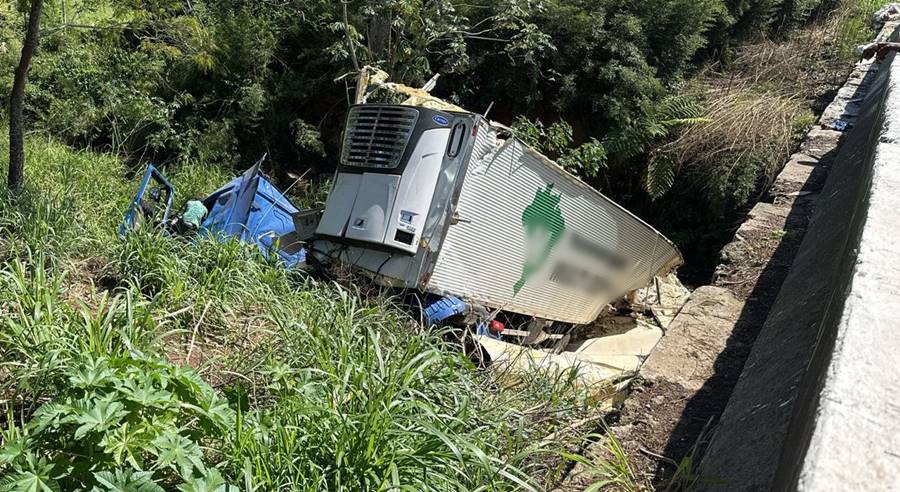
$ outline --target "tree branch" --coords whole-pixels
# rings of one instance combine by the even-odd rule
[[[352,38],[350,34],[350,26],[348,18],[348,7],[347,9],[348,0],[341,0],[343,12],[343,20],[345,27],[345,32],[348,45],[348,48],[350,51],[354,68],[358,73],[360,69],[356,54],[355,47],[354,47]]]
[[[69,29],[101,30],[120,30],[128,28],[131,25],[126,23],[114,25],[106,25],[102,26],[96,25],[90,25],[70,23],[67,23],[56,26],[41,31],[41,35],[46,36],[61,31]]]

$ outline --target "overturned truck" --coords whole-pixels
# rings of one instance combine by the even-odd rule
[[[339,165],[323,211],[297,209],[276,187],[259,174],[260,162],[201,202],[208,212],[199,227],[199,234],[222,239],[235,238],[258,247],[291,267],[308,263],[348,265],[371,276],[378,284],[413,293],[424,320],[430,324],[459,324],[474,327],[485,343],[502,340],[542,346],[555,339],[555,353],[566,351],[572,328],[593,323],[609,304],[673,271],[683,261],[676,247],[653,228],[511,135],[507,128],[413,88],[384,82],[359,86],[361,96],[387,92],[401,104],[369,103],[363,98],[349,109]],[[162,174],[150,166],[123,224],[122,235],[157,213],[167,224],[175,190]],[[602,355],[605,362],[629,353],[624,364],[608,364],[623,373],[635,370],[662,334],[661,330],[637,326],[631,335],[611,336],[589,348]]]
[[[351,106],[344,134],[340,163],[315,238],[309,242],[310,253],[323,263],[340,262],[370,274],[377,283],[445,297],[424,311],[429,322],[437,322],[476,306],[532,318],[529,330],[507,330],[535,341],[536,332],[552,324],[582,325],[593,322],[609,303],[674,270],[683,261],[676,247],[656,230],[533,149],[512,137],[505,127],[430,96],[420,90],[393,84],[380,84],[378,90],[388,89],[409,97],[401,104],[364,103]]]

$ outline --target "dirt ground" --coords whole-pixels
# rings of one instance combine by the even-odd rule
[[[662,380],[656,382],[640,381],[635,384],[632,394],[614,420],[612,431],[628,453],[635,475],[647,489],[667,489],[680,464],[687,458],[695,465],[699,462],[706,442],[715,426],[716,420],[727,404],[758,334],[788,272],[801,241],[812,210],[811,200],[797,201],[777,207],[764,203],[754,209],[747,224],[738,232],[738,240],[726,247],[714,284],[731,292],[744,305],[724,348],[715,360],[708,377],[699,389],[685,387],[678,383]],[[690,482],[693,477],[683,475],[679,478]]]
[[[626,402],[619,415],[613,417],[619,419],[611,430],[630,457],[633,471],[643,486],[650,488],[665,488],[676,471],[678,465],[684,457],[691,455],[696,444],[702,445],[704,430],[709,431],[709,424],[724,408],[730,393],[719,389],[708,390],[710,398],[705,398],[702,405],[689,405],[696,393],[675,383],[665,382],[653,383],[641,380],[635,387],[631,398]],[[690,418],[685,427],[682,422],[686,415]],[[672,429],[681,429],[677,436],[672,433]]]

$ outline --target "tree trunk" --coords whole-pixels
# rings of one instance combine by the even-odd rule
[[[15,72],[14,82],[10,96],[9,115],[9,146],[10,152],[9,161],[8,184],[10,189],[17,191],[22,188],[23,180],[23,172],[25,156],[24,151],[24,131],[23,110],[27,77],[32,57],[37,47],[39,38],[39,26],[43,0],[32,0],[27,29],[21,53],[19,64]]]
[[[371,54],[370,59],[377,61],[383,61],[387,59],[388,55],[388,50],[391,34],[391,19],[386,17],[382,14],[378,13],[371,18],[369,24],[369,50]]]

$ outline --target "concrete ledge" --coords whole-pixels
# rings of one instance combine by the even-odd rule
[[[815,426],[798,485],[799,490],[896,490],[900,485],[900,404],[896,397],[896,371],[900,364],[900,221],[900,62],[895,61],[890,70],[884,109],[884,124],[875,148],[871,188],[850,289],[845,299],[842,316],[837,327],[836,342],[815,418]]]
[[[726,289],[712,286],[703,286],[695,291],[668,328],[667,332],[645,362],[640,372],[643,377],[651,381],[666,380],[680,385],[689,391],[698,392],[714,372],[714,363],[718,355],[724,351],[743,304]]]
[[[844,136],[795,261],[753,349],[701,464],[700,474],[707,479],[701,487],[710,490],[824,490],[895,489],[900,483],[899,450],[900,408],[889,399],[892,375],[900,357],[900,248],[895,244],[900,224],[900,148],[893,147],[900,138],[900,83],[900,69],[891,54],[880,66],[859,65],[849,81],[856,90],[867,92],[864,100],[854,101],[852,108],[834,106],[822,118],[854,119],[854,128]],[[782,174],[780,191],[786,198],[794,193],[805,171],[793,165]],[[820,160],[829,150],[804,145],[803,153]],[[886,32],[895,32],[895,25],[886,27]]]

